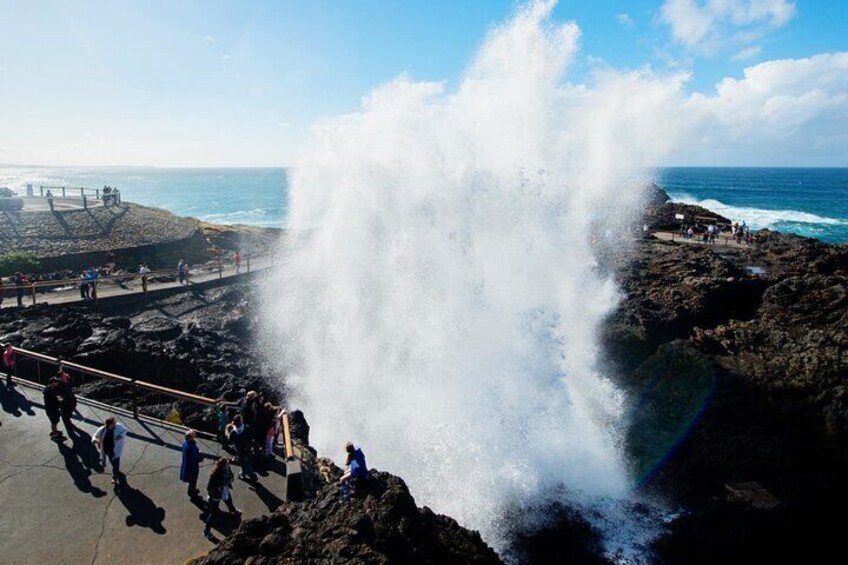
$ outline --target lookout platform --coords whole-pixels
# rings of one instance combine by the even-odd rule
[[[192,503],[186,494],[186,484],[179,481],[182,431],[151,419],[134,419],[131,414],[80,397],[74,422],[82,432],[59,444],[48,437],[50,426],[41,404],[41,392],[37,386],[20,383],[12,390],[0,385],[0,422],[0,498],[4,505],[0,517],[0,537],[3,547],[0,561],[12,565],[36,563],[93,564],[180,563],[208,552],[214,545],[203,537],[202,503]],[[267,514],[281,504],[286,494],[285,462],[278,460],[258,470],[260,478],[255,482],[234,481],[233,500],[245,519]],[[127,485],[113,487],[109,470],[102,472],[90,437],[107,416],[116,416],[130,431],[120,466],[127,476]],[[215,442],[197,438],[203,458],[198,486],[203,493],[213,461],[226,454]],[[213,533],[219,538],[230,533],[241,521],[223,509]]]

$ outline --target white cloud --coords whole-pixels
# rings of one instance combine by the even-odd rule
[[[620,13],[616,15],[616,19],[621,26],[625,27],[633,27],[634,23],[633,19],[626,13]]]
[[[773,60],[746,68],[742,78],[725,78],[717,85],[714,95],[693,94],[684,104],[684,116],[696,124],[694,136],[685,149],[688,161],[724,164],[848,164],[848,149],[844,142],[848,124],[848,52],[837,52],[799,59]]]
[[[293,125],[289,122],[282,121],[277,123],[277,127],[282,128],[291,128],[292,126]]]
[[[210,35],[206,35],[205,37],[204,35],[204,41],[208,43],[211,43],[215,41],[215,39],[214,37]]]
[[[762,50],[761,46],[751,46],[742,49],[730,58],[735,61],[749,59],[755,57],[760,54]]]
[[[221,60],[223,61],[227,61],[231,59],[232,58],[230,54],[224,54],[221,56]]]
[[[794,2],[787,0],[665,0],[660,10],[659,17],[660,21],[670,26],[673,40],[690,48],[709,51],[717,49],[720,44],[725,43],[738,46],[757,40],[770,31],[782,27],[794,17],[796,10]]]

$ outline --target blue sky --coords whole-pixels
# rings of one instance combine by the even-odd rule
[[[351,1],[145,1],[24,2],[0,0],[0,163],[79,165],[237,166],[290,164],[315,119],[355,111],[368,91],[404,72],[416,80],[443,80],[454,86],[490,28],[513,14],[517,4],[511,0]],[[715,95],[715,85],[726,77],[741,78],[745,68],[776,59],[798,59],[848,50],[848,2],[817,0],[596,0],[592,2],[561,0],[552,13],[554,21],[575,21],[581,28],[581,49],[567,80],[578,83],[588,81],[596,68],[652,69],[657,73],[691,71],[687,91]],[[844,92],[844,82],[829,83],[835,97]]]

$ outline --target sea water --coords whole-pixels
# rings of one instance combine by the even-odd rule
[[[273,227],[286,227],[288,218],[288,170],[284,168],[226,168],[208,169],[128,167],[42,167],[0,166],[0,185],[24,193],[27,182],[33,184],[37,193],[39,185],[102,188],[105,184],[120,187],[126,200],[167,209],[177,214],[191,216],[210,222],[230,224],[237,223]],[[766,228],[820,239],[831,243],[848,242],[848,168],[759,168],[673,167],[659,169],[655,176],[658,184],[667,190],[674,200],[701,205],[735,221],[744,221],[755,229]]]

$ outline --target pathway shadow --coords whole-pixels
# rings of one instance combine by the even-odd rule
[[[164,535],[167,531],[163,524],[166,512],[164,508],[158,507],[154,501],[141,491],[132,487],[125,483],[115,487],[115,493],[118,500],[122,503],[129,513],[125,520],[128,527],[138,526],[151,529],[154,532],[160,535]]]
[[[257,481],[250,484],[249,489],[255,492],[259,499],[265,504],[269,511],[274,512],[284,501],[278,497],[264,486]]]
[[[92,471],[80,461],[80,455],[75,449],[63,443],[58,444],[60,453],[64,459],[66,468],[72,479],[77,489],[84,493],[90,494],[96,498],[101,498],[106,496],[106,492],[92,485],[90,478]],[[85,462],[85,456],[81,457]],[[77,443],[75,438],[75,444]]]
[[[227,537],[238,528],[241,522],[241,517],[230,513],[224,509],[220,512],[211,525],[211,529],[220,533],[223,537]],[[201,522],[205,522],[206,513],[202,512],[198,517]]]
[[[35,412],[29,399],[20,393],[16,387],[11,388],[1,384],[2,392],[0,392],[0,404],[5,412],[15,417],[20,417],[25,413],[30,416],[34,416]]]

